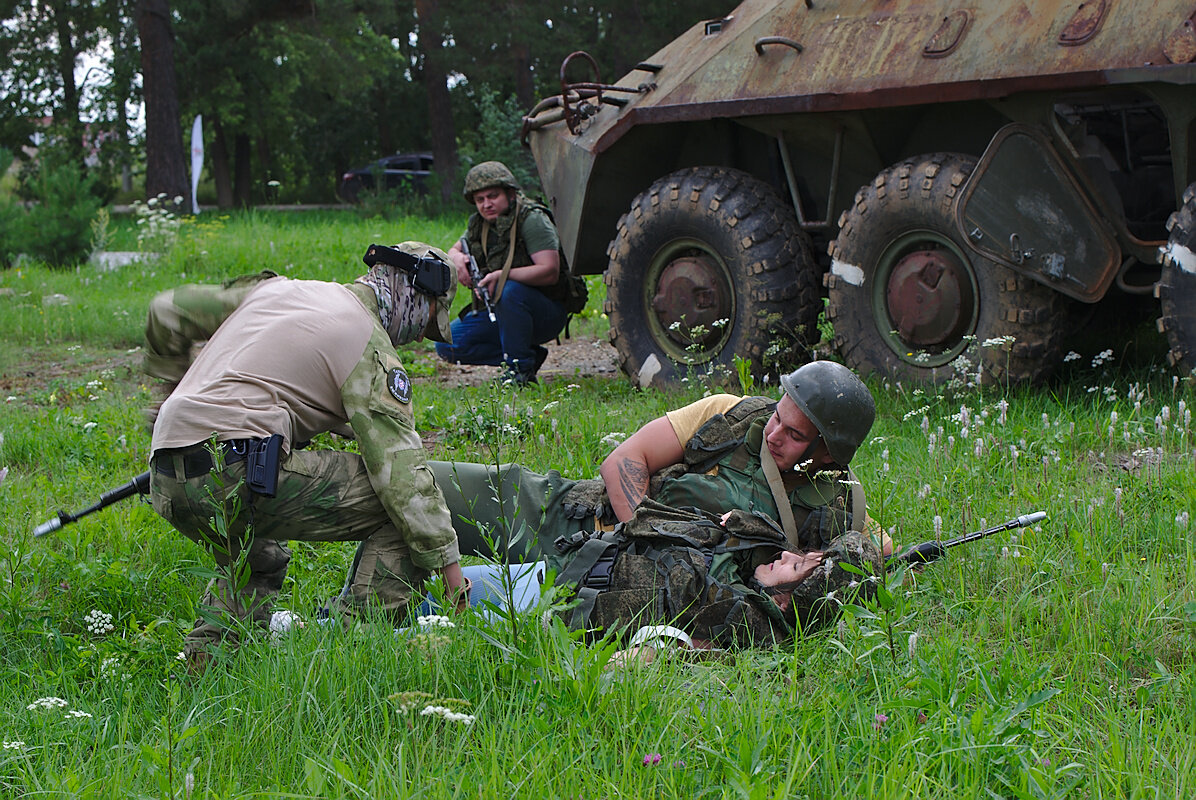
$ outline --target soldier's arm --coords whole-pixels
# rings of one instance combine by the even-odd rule
[[[393,393],[389,388],[396,371],[404,368],[384,332],[379,326],[370,341],[360,362],[341,387],[341,395],[349,423],[355,435],[371,486],[407,546],[413,563],[422,569],[442,572],[451,595],[456,596],[465,584],[459,565],[459,548],[449,512],[427,462],[421,439],[415,429],[408,395]],[[405,403],[398,396],[408,397]]]
[[[511,268],[508,273],[508,278],[530,286],[551,286],[557,282],[560,269],[559,252],[555,250],[544,250],[530,254],[533,264],[525,266]],[[493,291],[501,274],[500,271],[495,270],[483,277],[482,284]]]
[[[190,365],[192,348],[195,343],[206,341],[258,283],[275,275],[269,271],[217,285],[190,284],[160,293],[151,300],[147,316],[145,353],[143,368],[146,373],[164,380],[171,384],[177,384]]]
[[[646,424],[612,451],[600,465],[600,474],[604,481],[612,509],[619,520],[624,522],[630,519],[636,506],[647,496],[651,476],[662,469],[682,461],[684,450],[671,423],[667,417],[662,416]]]

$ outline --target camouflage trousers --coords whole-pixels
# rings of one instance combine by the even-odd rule
[[[274,498],[251,493],[245,484],[245,462],[235,463],[186,479],[184,457],[202,450],[204,446],[156,453],[151,471],[151,499],[154,509],[184,535],[208,549],[216,560],[218,575],[209,584],[201,605],[201,617],[188,637],[189,648],[237,636],[239,629],[269,626],[273,597],[282,587],[291,555],[283,541],[361,541],[357,568],[337,603],[339,611],[352,617],[367,611],[384,614],[399,623],[407,615],[412,597],[420,592],[428,572],[414,566],[404,541],[372,489],[360,455],[335,451],[294,451],[282,462]],[[173,475],[161,473],[164,462]]]
[[[577,483],[554,470],[542,475],[516,464],[490,465],[466,462],[428,461],[450,511],[461,554],[498,558],[502,554],[493,552],[487,542],[487,537],[507,553],[507,561],[538,561],[559,536],[594,528],[594,517],[568,518],[560,497]]]

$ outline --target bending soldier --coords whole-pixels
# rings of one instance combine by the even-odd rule
[[[353,583],[341,598],[342,611],[352,615],[372,606],[399,620],[431,571],[442,573],[451,597],[465,589],[454,530],[413,423],[410,382],[394,347],[423,338],[449,340],[448,310],[456,287],[446,254],[416,241],[391,248],[371,247],[365,258],[371,269],[351,284],[289,279],[267,272],[215,286],[185,286],[157,295],[148,311],[146,372],[166,381],[168,398],[154,411],[150,493],[154,509],[183,534],[211,550],[223,574],[210,585],[202,604],[213,611],[196,622],[184,651],[194,667],[202,667],[210,656],[208,645],[237,634],[217,617],[224,614],[243,625],[268,625],[272,597],[281,587],[291,555],[282,541],[362,541]],[[299,444],[326,430],[357,437],[360,454],[328,450],[304,451]],[[192,344],[207,341],[191,363]]]

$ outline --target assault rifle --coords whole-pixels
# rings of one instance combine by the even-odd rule
[[[469,271],[475,292],[480,296],[483,301],[491,323],[496,322],[496,315],[489,290],[481,284],[482,274],[475,259],[470,252],[466,238],[462,236],[459,243],[462,252],[468,260]]]
[[[135,494],[148,494],[150,487],[150,473],[146,471],[123,485],[110,490],[102,494],[99,502],[74,514],[59,510],[57,517],[39,525],[34,530],[33,535],[37,538],[61,529],[67,524],[72,523],[83,517],[100,510]]]
[[[901,562],[916,564],[930,562],[942,557],[949,548],[981,539],[998,532],[1025,527],[1036,523],[1046,518],[1046,513],[1041,511],[1023,515],[1003,523],[978,531],[965,534],[947,541],[935,540],[924,542],[886,559],[886,566],[894,566]]]

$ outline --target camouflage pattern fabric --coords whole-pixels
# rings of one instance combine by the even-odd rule
[[[785,547],[783,534],[770,519],[740,511],[733,512],[725,527],[694,509],[674,509],[648,501],[639,506],[633,519],[600,538],[614,544],[618,553],[613,565],[609,587],[591,587],[592,579],[579,581],[582,613],[565,612],[570,625],[596,634],[626,626],[630,630],[646,624],[673,624],[696,637],[724,646],[765,645],[790,638],[796,630],[807,631],[833,619],[842,603],[861,593],[868,597],[875,583],[843,570],[841,564],[848,561],[869,575],[880,573],[879,551],[867,537],[850,532],[831,544],[823,564],[792,591],[794,615],[788,615],[754,582],[753,573],[758,564],[772,562]],[[581,534],[566,551],[549,555],[549,564],[561,574],[568,574],[590,537]]]
[[[167,460],[174,467],[175,477],[151,470],[151,501],[155,510],[181,532],[210,551],[222,575],[211,582],[201,603],[226,618],[222,621],[200,617],[188,638],[188,646],[202,645],[224,638],[237,639],[239,627],[268,626],[274,596],[282,586],[291,554],[281,541],[364,541],[365,558],[341,610],[353,617],[369,609],[384,613],[401,622],[412,598],[429,572],[414,565],[406,543],[375,494],[361,456],[341,451],[295,451],[282,463],[275,497],[266,497],[249,492],[244,483],[245,463],[239,462],[197,477],[181,480],[183,452],[158,454],[154,461]]]
[[[472,195],[479,190],[492,187],[500,187],[518,192],[521,188],[510,169],[500,161],[487,161],[479,164],[470,169],[465,178],[463,193],[465,201],[472,206],[473,202]]]
[[[500,215],[490,226],[485,248],[482,241],[483,218],[476,212],[469,217],[465,236],[470,250],[483,274],[503,269],[510,246],[511,231],[517,220],[520,231],[526,219],[533,213],[541,213],[552,219],[547,207],[522,195],[517,193],[513,212]],[[570,273],[562,254],[561,267],[556,283],[550,286],[539,286],[533,287],[560,304],[569,296]],[[533,263],[524,238],[517,232],[512,267],[526,266]]]

